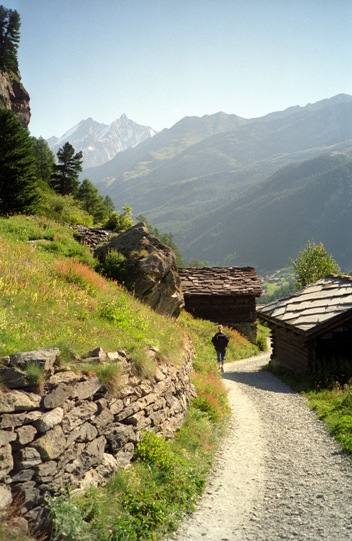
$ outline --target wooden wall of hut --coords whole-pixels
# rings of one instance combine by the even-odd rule
[[[235,328],[250,340],[255,343],[256,339],[256,305],[254,296],[208,295],[195,295],[191,296],[185,295],[185,309],[196,317],[212,321],[217,324],[220,323],[226,326]]]
[[[297,373],[306,373],[310,371],[311,365],[310,367],[311,354],[310,349],[307,345],[303,336],[283,327],[275,326],[272,330],[272,352],[271,359],[273,366],[278,366],[285,367]]]

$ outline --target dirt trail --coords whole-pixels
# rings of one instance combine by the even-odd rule
[[[192,540],[223,541],[274,541],[280,539],[306,541],[325,539],[329,541],[350,541],[352,536],[352,464],[336,443],[327,433],[324,426],[307,407],[305,400],[268,372],[261,369],[269,360],[269,354],[263,354],[253,358],[225,364],[224,380],[229,392],[229,400],[232,410],[228,433],[220,448],[204,495],[198,504],[196,512],[185,520],[178,532],[168,539],[180,541]]]

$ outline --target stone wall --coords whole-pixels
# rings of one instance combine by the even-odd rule
[[[71,492],[84,490],[92,485],[99,486],[104,484],[118,468],[124,467],[130,463],[136,443],[140,440],[143,429],[156,431],[169,439],[183,422],[194,389],[190,381],[193,352],[193,347],[189,343],[180,354],[180,365],[157,364],[155,375],[148,379],[141,379],[135,372],[133,365],[123,352],[106,353],[99,349],[91,352],[85,362],[116,362],[123,367],[123,374],[117,391],[112,396],[96,376],[74,371],[58,364],[59,350],[55,348],[41,351],[15,354],[3,359],[0,372],[2,380],[6,379],[9,387],[0,390],[0,508],[4,508],[14,498],[23,500],[22,513],[25,519],[43,526],[45,519],[45,498],[59,493],[69,487]],[[25,374],[25,365],[30,362],[39,364],[44,367],[47,375],[44,385],[36,389],[28,387]]]

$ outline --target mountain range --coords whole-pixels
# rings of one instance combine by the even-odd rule
[[[136,146],[140,143],[158,133],[150,127],[138,124],[129,119],[124,114],[109,125],[100,123],[90,118],[83,120],[58,138],[54,136],[47,140],[50,148],[56,154],[59,149],[68,141],[76,151],[82,151],[83,155],[83,168],[98,166],[112,159],[117,153]]]
[[[103,195],[109,195],[119,210],[126,202],[134,208],[134,215],[143,214],[151,224],[163,231],[171,231],[186,261],[193,259],[205,260],[211,265],[254,265],[261,273],[289,265],[289,258],[295,258],[308,241],[322,242],[340,265],[347,270],[352,267],[352,251],[349,244],[352,173],[352,96],[341,94],[303,107],[296,106],[258,118],[248,119],[220,112],[209,116],[183,118],[171,128],[163,130],[132,148],[128,148],[100,166],[85,169],[82,176],[91,180]]]

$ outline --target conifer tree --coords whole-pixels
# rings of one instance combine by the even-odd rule
[[[45,139],[41,137],[37,138],[35,137],[31,137],[32,142],[36,168],[36,174],[38,179],[43,181],[48,184],[50,183],[55,163],[55,159],[54,155]]]
[[[29,134],[11,110],[5,109],[0,109],[0,215],[9,215],[21,213],[28,214],[35,213],[39,200],[39,195],[37,191],[37,179],[35,173],[35,160],[33,154],[32,143]]]
[[[79,185],[79,174],[82,170],[82,164],[83,158],[82,151],[75,153],[75,150],[69,142],[66,142],[63,147],[59,149],[57,153],[58,163],[54,165],[54,172],[50,184],[56,192],[62,195],[70,195],[68,194],[76,195]]]
[[[77,197],[81,202],[84,210],[93,216],[95,223],[100,223],[107,219],[111,211],[105,203],[103,196],[100,195],[97,188],[95,187],[89,179],[84,179],[78,188]]]
[[[8,9],[3,6],[0,6],[0,70],[18,72],[18,65],[17,52],[20,40],[20,18],[19,13],[15,10]]]

